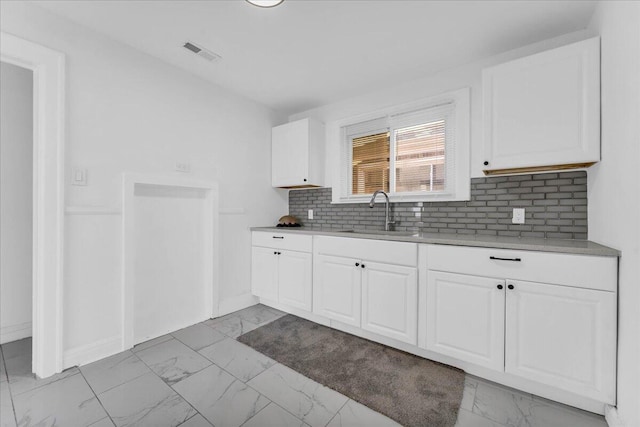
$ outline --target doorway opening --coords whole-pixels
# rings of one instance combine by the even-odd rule
[[[64,91],[65,87],[64,74],[65,59],[63,54],[37,44],[0,31],[0,62],[30,71],[32,79],[32,112],[31,201],[32,215],[28,218],[31,222],[31,258],[25,261],[31,262],[31,294],[28,298],[31,302],[31,372],[38,377],[44,378],[62,371],[63,361],[62,334],[62,296],[64,216]],[[28,319],[4,331],[15,333],[20,330],[22,335],[28,334]],[[15,339],[21,335],[7,336],[5,340]],[[12,203],[7,204],[7,210],[17,207]],[[11,304],[13,298],[7,296],[6,301]],[[5,300],[5,295],[0,295],[0,300]],[[3,129],[6,124],[3,116]],[[23,189],[21,181],[18,185]]]
[[[33,272],[33,100],[33,70],[0,61],[0,350],[0,363],[8,369],[1,375],[19,376],[32,373],[32,338]]]

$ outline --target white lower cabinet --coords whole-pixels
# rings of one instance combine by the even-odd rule
[[[617,259],[609,258],[521,251],[463,248],[457,254],[453,247],[439,247],[428,245],[424,258],[426,278],[423,282],[424,295],[422,311],[421,341],[428,350],[534,382],[608,404],[615,404],[617,296],[614,291],[617,278]],[[535,276],[558,281],[550,284],[521,279]],[[469,265],[491,277],[466,274],[470,269]],[[573,277],[566,270],[568,265],[577,271]],[[453,264],[452,258],[465,259],[465,263]],[[592,275],[584,276],[583,271],[590,271]],[[442,271],[443,267],[455,271]]]
[[[595,399],[613,402],[615,398],[616,319],[615,313],[616,295],[610,292],[512,280],[507,280],[506,297],[505,372],[541,382]]]
[[[311,311],[312,307],[312,257],[311,253],[307,253],[292,251],[281,251],[278,263],[278,302],[307,311]]]
[[[277,301],[278,297],[278,264],[277,251],[272,248],[258,247],[254,246],[252,249],[252,262],[251,266],[252,282],[252,293],[257,296]]]
[[[314,284],[313,289],[314,297],[313,312],[320,315],[354,326],[360,327],[361,323],[361,290],[360,263],[355,259],[324,255],[315,255],[314,260]]]
[[[308,311],[312,310],[312,271],[311,236],[285,236],[281,234],[254,232],[252,238],[251,288],[253,295],[296,308]]]
[[[426,323],[427,332],[426,349],[492,369],[502,370],[504,365],[504,305],[505,297],[504,290],[505,280],[435,271],[428,271],[426,294],[427,292]]]
[[[328,237],[322,237],[314,240],[313,313],[387,337],[415,345],[417,341],[417,244]],[[393,260],[395,264],[380,262],[385,258]],[[358,257],[360,253],[367,257]]]
[[[417,333],[417,272],[416,268],[371,262],[365,262],[365,266],[362,270],[362,329],[416,345]]]

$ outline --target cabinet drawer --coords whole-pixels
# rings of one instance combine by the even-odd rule
[[[314,242],[316,254],[344,257],[377,262],[415,267],[417,266],[417,244],[413,243],[396,242],[379,240],[335,237],[316,236]]]
[[[427,269],[473,275],[509,279],[514,279],[609,291],[616,291],[617,285],[617,258],[529,251],[502,249],[477,248],[441,245],[427,245]]]
[[[312,252],[312,236],[308,235],[301,235],[289,233],[267,232],[252,232],[252,245],[279,249],[290,250],[305,252]]]

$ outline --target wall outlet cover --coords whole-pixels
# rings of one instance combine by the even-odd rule
[[[309,209],[308,212],[308,219],[312,219],[314,218],[314,214],[313,209]]]
[[[524,224],[525,222],[525,209],[523,208],[514,208],[513,211],[512,223],[515,224]]]

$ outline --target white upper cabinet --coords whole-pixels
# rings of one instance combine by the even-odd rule
[[[505,63],[483,70],[484,157],[483,169],[486,175],[493,174],[542,170],[553,170],[588,166],[600,160],[600,40],[596,37]]]
[[[277,126],[272,129],[272,187],[295,188],[320,186],[324,185],[324,142],[325,136],[324,125],[315,119],[308,118]]]

